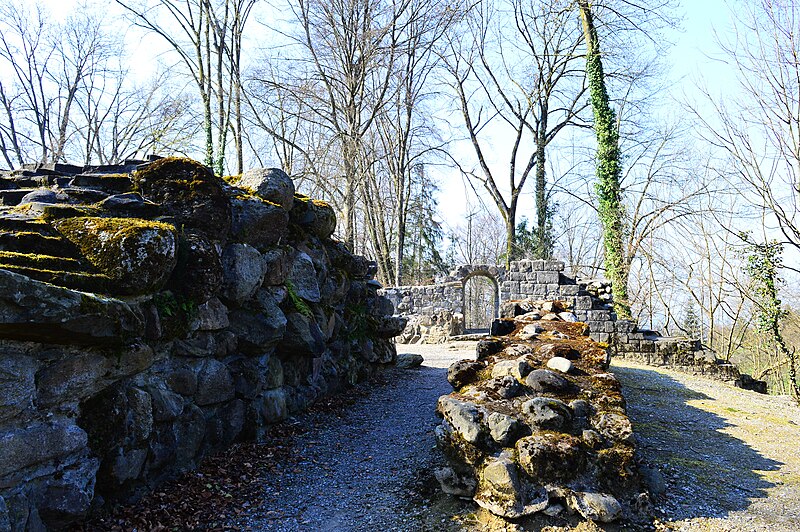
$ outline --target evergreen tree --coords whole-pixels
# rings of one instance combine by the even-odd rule
[[[684,316],[682,325],[680,327],[686,336],[692,339],[698,339],[702,340],[702,326],[699,315],[696,310],[696,304],[692,301],[688,301],[684,309]]]

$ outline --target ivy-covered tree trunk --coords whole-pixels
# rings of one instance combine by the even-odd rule
[[[628,269],[624,255],[624,236],[625,232],[624,209],[621,199],[621,166],[619,144],[619,134],[614,110],[610,106],[608,94],[606,88],[597,32],[588,0],[577,0],[587,48],[586,61],[587,78],[594,118],[594,125],[597,141],[597,182],[595,186],[598,199],[598,212],[603,228],[603,239],[606,275],[612,284],[615,311],[620,319],[629,319],[631,315],[627,289]]]
[[[761,243],[754,242],[746,232],[740,235],[747,245],[746,249],[747,257],[746,271],[750,277],[755,301],[757,306],[756,319],[756,325],[759,330],[768,334],[771,341],[784,359],[788,362],[788,375],[790,387],[796,401],[800,401],[800,383],[798,379],[796,351],[788,347],[782,334],[781,323],[786,314],[781,305],[781,301],[778,296],[778,286],[781,281],[777,274],[782,265],[782,244],[776,241]]]
[[[552,210],[548,200],[546,186],[546,155],[548,116],[549,111],[547,102],[545,101],[540,104],[539,114],[540,118],[539,126],[536,136],[536,178],[535,193],[537,220],[536,219],[534,258],[539,259],[552,259],[554,245],[552,231]]]

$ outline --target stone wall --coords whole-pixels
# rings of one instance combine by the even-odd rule
[[[455,391],[439,399],[437,411],[443,419],[436,431],[437,442],[449,460],[449,466],[435,472],[444,492],[471,499],[497,517],[510,519],[527,529],[526,517],[537,515],[539,519],[555,518],[553,524],[569,513],[577,513],[587,520],[608,522],[620,520],[643,524],[648,518],[649,497],[643,487],[635,461],[635,441],[618,380],[609,371],[606,347],[585,337],[585,324],[565,322],[569,314],[559,302],[531,304],[524,315],[496,320],[492,327],[496,335],[477,344],[477,360],[461,360],[448,369],[448,379]],[[539,520],[537,530],[546,522]]]
[[[564,263],[556,260],[519,260],[511,263],[508,271],[500,267],[476,266],[462,266],[454,270],[443,283],[427,286],[389,288],[382,292],[391,300],[397,313],[408,318],[408,326],[397,341],[401,343],[439,343],[464,331],[453,324],[459,322],[464,303],[464,284],[475,272],[493,279],[499,288],[500,305],[499,317],[511,318],[528,312],[516,303],[552,300],[563,301],[573,319],[588,324],[587,332],[593,340],[607,344],[612,355],[656,366],[667,366],[678,370],[705,375],[744,388],[766,393],[766,383],[740,373],[734,365],[718,359],[713,351],[703,346],[700,342],[681,337],[671,338],[663,337],[657,332],[639,328],[636,322],[628,320],[618,320],[613,308],[610,282],[596,279],[580,280],[563,275]],[[446,319],[449,313],[453,315],[453,320]]]
[[[556,260],[521,260],[512,262],[508,271],[499,266],[479,265],[463,265],[456,268],[441,282],[433,285],[393,287],[380,291],[393,303],[396,313],[409,318],[409,328],[398,338],[398,342],[423,342],[432,337],[441,342],[443,330],[436,329],[435,333],[427,336],[419,334],[418,321],[441,323],[442,310],[457,315],[454,321],[463,323],[464,301],[464,286],[469,279],[477,275],[489,278],[498,289],[498,317],[501,302],[526,299],[537,300],[555,299],[567,302],[579,321],[587,322],[591,337],[597,341],[610,342],[615,329],[616,316],[610,307],[610,287],[607,282],[592,280],[578,281],[563,274],[564,263]],[[457,335],[464,332],[449,322],[443,327]],[[425,316],[424,320],[414,316]]]
[[[31,167],[0,175],[0,372],[0,531],[56,529],[81,520],[92,507],[130,498],[195,465],[204,457],[242,439],[258,439],[267,426],[303,409],[322,396],[366,378],[396,359],[393,338],[406,323],[394,316],[391,302],[378,294],[374,263],[353,254],[331,237],[337,222],[330,206],[295,193],[291,179],[279,170],[256,170],[222,181],[201,164],[185,159],[162,159],[108,167],[85,168],[66,165]]]

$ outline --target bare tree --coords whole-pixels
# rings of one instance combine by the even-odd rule
[[[553,247],[550,226],[551,209],[547,206],[545,149],[563,128],[576,123],[579,112],[585,107],[582,65],[576,52],[580,39],[580,29],[564,9],[553,8],[546,2],[525,2],[511,0],[507,2],[482,2],[475,7],[467,21],[467,31],[451,40],[446,59],[463,124],[477,159],[474,169],[456,160],[462,172],[486,190],[502,216],[506,227],[506,262],[513,259],[518,200],[535,167],[536,182],[538,255],[550,257]],[[490,129],[496,134],[504,128],[508,137],[506,182],[491,161],[490,154],[501,150],[486,136]]]
[[[713,146],[721,150],[723,157],[717,171],[752,205],[769,213],[786,241],[795,248],[800,248],[800,141],[800,34],[796,31],[800,20],[800,5],[791,0],[759,0],[739,7],[734,15],[734,35],[731,42],[721,43],[738,78],[737,90],[742,95],[734,99],[718,99],[709,95],[705,102],[710,105],[710,113],[695,107],[696,113],[705,125],[702,135]]]
[[[141,0],[114,0],[129,13],[134,24],[162,38],[177,55],[181,64],[193,81],[201,99],[203,122],[205,162],[221,175],[225,172],[225,159],[228,132],[232,129],[237,153],[237,166],[240,171],[243,164],[241,153],[242,142],[241,93],[241,43],[246,24],[255,0]],[[231,123],[231,106],[234,106],[234,123]]]

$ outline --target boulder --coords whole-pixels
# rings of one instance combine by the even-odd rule
[[[40,363],[33,358],[22,354],[10,353],[4,350],[4,356],[0,357],[0,422],[4,422],[9,419],[18,416],[22,413],[33,409],[36,392],[36,374]]]
[[[291,286],[291,290],[296,296],[301,298],[308,302],[317,303],[321,301],[320,289],[317,278],[317,274],[310,256],[303,252],[299,252],[295,257],[289,274],[287,286]]]
[[[530,425],[541,429],[558,430],[568,428],[572,418],[572,413],[567,405],[560,400],[544,397],[535,397],[524,402],[520,406],[520,411],[525,417],[526,422]]]
[[[128,295],[154,292],[162,288],[176,266],[177,252],[177,236],[175,227],[168,224],[133,218],[112,218],[77,217],[53,221],[52,225],[66,238],[78,247],[83,255],[95,267],[113,280],[116,293]]]
[[[216,247],[212,241],[201,233],[193,231],[183,231],[179,237],[178,261],[168,285],[171,290],[198,305],[208,301],[213,295],[217,293],[223,280],[223,274],[221,260]]]
[[[236,194],[231,197],[231,230],[230,239],[238,242],[247,244],[259,249],[264,249],[281,241],[287,234],[289,218],[287,211],[279,205],[256,196],[245,194]]]
[[[483,362],[471,360],[460,360],[450,365],[447,375],[447,380],[456,391],[467,385],[477,381],[479,377],[479,373],[487,367]]]
[[[325,343],[324,336],[320,328],[313,317],[307,316],[298,312],[289,312],[286,316],[286,332],[284,336],[283,341],[278,344],[277,349],[278,353],[285,357],[310,356],[316,357],[321,355],[325,349]]]
[[[27,277],[0,269],[0,336],[12,339],[61,344],[105,344],[120,345],[144,334],[144,324],[126,303],[115,299],[100,297],[59,287],[33,280]]]
[[[533,434],[520,439],[516,443],[516,447],[519,464],[528,476],[542,483],[551,483],[557,481],[569,481],[576,477],[583,469],[586,463],[580,439],[571,435],[547,432]]]
[[[209,168],[191,159],[168,157],[157,160],[133,173],[133,181],[143,197],[160,205],[164,212],[174,220],[176,226],[186,230],[196,230],[215,242],[226,241],[231,225],[231,208],[229,198],[223,187],[223,182],[213,174]]]
[[[194,330],[207,331],[212,331],[224,329],[230,325],[228,308],[216,297],[213,297],[204,303],[198,306],[195,313],[193,322],[190,328]]]
[[[533,390],[537,392],[556,393],[562,393],[568,390],[571,386],[569,381],[553,371],[545,369],[537,369],[529,373],[525,380],[526,384]]]
[[[448,396],[441,396],[438,401],[437,410],[444,418],[463,439],[468,442],[474,444],[478,443],[482,437],[486,434],[487,428],[484,423],[483,414],[475,404],[458,400]]]
[[[231,178],[231,180],[234,185],[244,189],[262,199],[277,205],[288,211],[292,210],[294,201],[295,187],[293,181],[286,173],[279,169],[275,168],[268,168],[264,169],[255,169],[247,171],[240,176]]]
[[[220,295],[225,301],[234,306],[240,306],[252,297],[261,285],[266,271],[266,266],[260,252],[251,245],[235,243],[227,246],[223,251],[222,258],[223,283]]]
[[[495,363],[492,369],[491,375],[493,378],[507,376],[505,375],[511,376],[523,382],[524,378],[533,370],[525,359],[517,359],[515,360],[503,360]]]
[[[516,462],[505,453],[496,458],[492,457],[487,458],[479,472],[477,488],[474,497],[475,503],[496,515],[511,519],[516,519],[545,509],[548,505],[548,497],[547,490],[542,487],[523,481],[518,474]]]
[[[586,519],[608,523],[616,520],[621,517],[623,512],[622,507],[617,499],[611,495],[603,493],[591,492],[571,492],[567,498],[567,505]]]
[[[422,356],[418,354],[402,353],[397,355],[396,366],[402,369],[407,369],[411,368],[418,367],[422,364],[424,360]]]
[[[435,469],[434,474],[444,493],[459,497],[465,497],[472,498],[475,492],[477,482],[473,475],[465,474],[461,474],[449,467]]]
[[[307,230],[310,233],[321,239],[328,239],[334,233],[336,226],[336,217],[333,208],[326,202],[319,200],[315,200],[299,194],[295,194],[294,205],[291,212],[291,221]]]
[[[243,352],[253,354],[261,354],[276,346],[284,337],[287,330],[287,318],[277,305],[273,305],[270,312],[258,312],[242,308],[231,311],[229,328],[238,338],[239,347]]]
[[[283,285],[288,278],[292,270],[293,264],[293,259],[291,250],[284,247],[274,247],[264,250],[262,257],[264,261],[266,273],[263,282],[263,286],[270,286]]]
[[[492,439],[503,447],[507,447],[514,442],[515,438],[519,436],[524,429],[523,424],[514,417],[504,414],[496,412],[492,412],[487,418],[490,434]]]
[[[561,357],[554,357],[547,361],[547,368],[563,373],[569,373],[573,366],[572,362],[568,359]]]
[[[235,388],[233,378],[226,365],[214,359],[207,361],[199,372],[197,390],[195,397],[195,404],[202,406],[228,401],[234,397]]]

